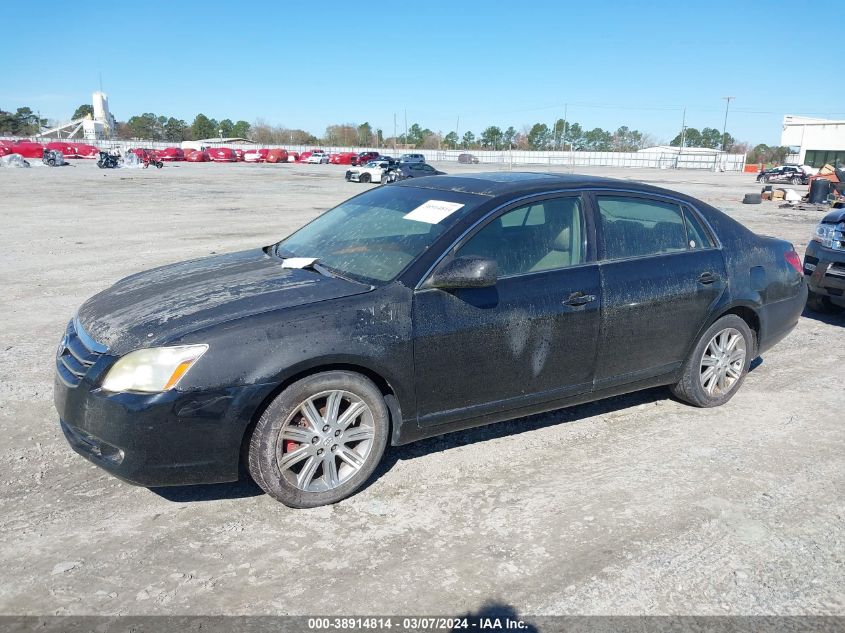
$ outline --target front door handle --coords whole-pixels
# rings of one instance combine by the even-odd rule
[[[700,274],[697,281],[702,284],[706,285],[711,284],[718,280],[718,276],[711,272],[707,271]]]
[[[580,291],[576,291],[571,294],[568,299],[564,300],[563,303],[564,305],[575,306],[580,306],[595,301],[596,298],[595,295],[587,295]]]

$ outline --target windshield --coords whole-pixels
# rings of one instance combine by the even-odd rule
[[[280,257],[317,258],[322,265],[339,273],[368,282],[384,282],[394,279],[413,261],[433,244],[440,235],[467,213],[488,199],[484,196],[403,186],[382,186],[349,200],[322,215],[278,244],[277,252]]]

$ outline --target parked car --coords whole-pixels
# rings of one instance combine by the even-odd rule
[[[376,160],[356,167],[352,167],[345,172],[345,179],[348,181],[365,183],[374,182],[378,182],[385,184],[391,181],[388,172],[390,168],[388,161],[380,161]]]
[[[287,151],[288,157],[287,161],[290,162],[299,162],[301,158],[300,153],[295,151]]]
[[[80,143],[74,143],[76,153],[78,158],[82,158],[97,159],[99,156],[99,150],[94,146],[86,144]]]
[[[219,147],[214,148],[209,148],[207,151],[209,158],[212,162],[237,162],[238,160],[236,153],[231,148]]]
[[[440,171],[425,163],[400,163],[391,170],[390,179],[392,181],[402,180],[410,178],[438,175],[445,175],[445,172]]]
[[[311,164],[329,164],[329,155],[325,153],[317,152],[312,152],[302,161]]]
[[[168,162],[179,161],[185,161],[185,152],[181,148],[169,147],[162,150],[155,152],[159,160]]]
[[[785,165],[765,170],[759,173],[757,177],[757,182],[772,183],[784,182],[796,185],[805,185],[809,182],[810,174],[806,173],[800,166],[787,166]]]
[[[401,155],[398,162],[403,163],[425,163],[425,159],[424,155],[416,153],[410,153]]]
[[[209,153],[205,150],[188,150],[185,155],[185,160],[188,162],[206,162],[210,161]]]
[[[458,162],[464,164],[479,164],[479,159],[475,155],[467,153],[463,153],[458,156]]]
[[[290,159],[287,150],[281,149],[273,149],[268,152],[266,159],[266,162],[271,163],[280,163],[289,162]]]
[[[11,147],[11,146],[4,145],[0,145],[0,157],[8,155],[14,153]]]
[[[243,149],[236,148],[232,150],[235,154],[238,161],[243,161],[244,159],[244,153],[245,153]]]
[[[77,158],[77,149],[74,143],[60,141],[53,141],[46,144],[46,149],[50,150],[54,150],[60,153],[63,158]]]
[[[330,155],[330,164],[353,164],[353,159],[359,155],[353,152],[342,152],[340,153],[334,153]]]
[[[56,352],[54,400],[69,445],[90,461],[132,483],[148,486],[235,481],[242,466],[270,496],[292,507],[315,507],[349,497],[370,479],[387,448],[444,433],[667,384],[677,397],[699,408],[725,404],[738,392],[753,359],[765,353],[796,326],[808,295],[800,260],[789,241],[756,235],[712,206],[683,194],[635,182],[574,175],[491,173],[431,178],[370,189],[332,209],[274,245],[178,263],[131,275],[84,302],[67,326]]]
[[[244,162],[263,162],[265,161],[270,150],[266,148],[261,149],[249,149],[244,152]]]
[[[845,308],[845,209],[835,209],[826,215],[817,226],[805,252],[804,265],[804,273],[807,277],[809,292],[807,304],[810,309],[820,312],[837,312]]]
[[[12,152],[19,154],[25,158],[30,158],[41,159],[43,155],[43,151],[45,146],[39,143],[26,141],[20,141],[11,146]]]
[[[353,156],[351,164],[354,165],[364,165],[369,162],[376,159],[380,156],[379,152],[373,151],[368,151],[366,152],[362,152]]]

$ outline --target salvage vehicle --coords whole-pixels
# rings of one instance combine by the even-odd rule
[[[390,164],[386,161],[371,161],[363,165],[348,169],[345,173],[345,177],[346,181],[363,183],[378,182],[385,184],[390,181],[388,173]]]
[[[810,309],[819,312],[838,312],[845,308],[845,209],[835,209],[826,215],[817,226],[805,252],[803,272],[807,277],[809,291],[807,304]]]
[[[42,155],[42,160],[43,164],[53,167],[54,166],[62,166],[67,164],[61,151],[54,149],[44,148]]]
[[[376,160],[380,156],[379,152],[373,151],[367,151],[355,155],[352,159],[351,164],[356,166],[359,165],[364,165],[371,161]]]
[[[267,156],[270,151],[268,148],[263,148],[261,149],[249,149],[244,152],[244,158],[243,158],[245,162],[263,162],[266,160]]]
[[[341,152],[339,153],[334,153],[330,154],[330,164],[353,164],[353,159],[358,155],[354,152]]]
[[[99,151],[99,158],[97,162],[97,166],[102,169],[109,168],[115,168],[119,167],[121,159],[120,155],[104,151]]]
[[[399,163],[425,163],[425,159],[424,155],[416,153],[410,153],[401,155],[398,160]]]
[[[239,162],[236,153],[231,148],[219,147],[214,148],[208,148],[207,153],[210,161],[215,162]]]
[[[333,503],[351,495],[368,481],[388,448],[428,437],[667,384],[677,397],[699,408],[723,405],[737,393],[753,361],[794,329],[808,296],[800,259],[789,242],[757,235],[710,205],[685,195],[640,183],[586,176],[508,172],[414,179],[365,191],[333,208],[274,245],[163,266],[126,277],[83,303],[66,327],[56,353],[54,398],[62,430],[73,449],[112,474],[138,485],[157,486],[235,481],[242,466],[269,496],[298,509]]]
[[[325,153],[319,152],[311,152],[308,156],[301,160],[308,164],[328,164],[330,160],[329,155]]]
[[[410,178],[438,175],[445,175],[445,172],[440,171],[425,163],[400,163],[391,170],[389,177],[390,181],[404,180]]]
[[[183,149],[174,147],[169,147],[155,153],[159,161],[185,161],[185,153]]]
[[[12,145],[12,153],[19,154],[25,158],[41,159],[43,155],[43,151],[45,146],[39,143],[26,141],[20,141]]]
[[[185,156],[185,160],[188,162],[209,162],[210,158],[208,152],[205,150],[187,150]]]
[[[63,158],[77,158],[77,148],[75,144],[70,142],[53,141],[46,144],[46,149],[50,150],[54,150],[60,153]]]
[[[772,183],[790,183],[794,185],[807,185],[811,176],[800,167],[796,166],[786,166],[786,165],[765,170],[759,173],[756,179],[757,182]]]
[[[458,156],[458,162],[464,164],[479,164],[479,159],[475,155],[467,153],[463,153]]]

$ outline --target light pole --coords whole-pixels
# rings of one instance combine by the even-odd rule
[[[731,96],[723,97],[726,102],[725,118],[724,119],[722,139],[722,152],[725,152],[726,148],[726,127],[728,115],[730,101],[736,97]]]

